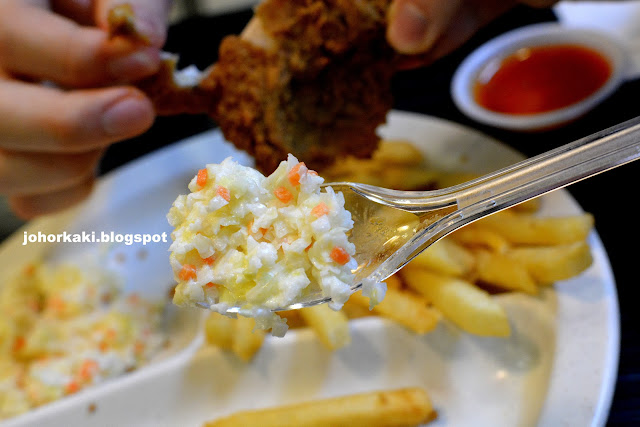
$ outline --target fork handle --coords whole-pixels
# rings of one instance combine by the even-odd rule
[[[358,185],[357,193],[378,203],[417,214],[421,217],[423,226],[409,241],[387,259],[370,277],[376,280],[382,280],[395,272],[434,242],[465,225],[491,214],[597,174],[638,159],[640,155],[640,116],[581,139],[458,186],[429,192],[404,192],[381,189],[376,187]]]
[[[449,195],[456,197],[458,210],[465,210],[473,205],[481,204],[476,208],[484,215],[513,206],[520,203],[638,159],[640,155],[640,116],[630,120],[505,168],[455,188]]]

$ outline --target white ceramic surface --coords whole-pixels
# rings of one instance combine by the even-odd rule
[[[38,409],[29,414],[8,421],[1,426],[200,426],[204,421],[245,408],[268,406],[365,391],[420,385],[429,392],[440,415],[434,426],[596,426],[604,424],[612,395],[618,357],[619,324],[615,286],[606,253],[595,232],[590,238],[596,263],[581,276],[559,284],[535,298],[516,294],[498,297],[510,315],[514,333],[509,340],[468,336],[446,322],[426,336],[417,336],[392,323],[376,317],[353,321],[353,345],[334,353],[326,351],[309,330],[291,331],[284,339],[268,339],[252,363],[245,364],[214,348],[200,348],[202,336],[192,334],[196,318],[177,325],[181,344],[160,361],[134,373]],[[103,231],[154,233],[170,230],[164,217],[172,201],[204,163],[218,162],[230,154],[247,164],[251,160],[223,141],[219,132],[213,130],[161,150],[115,171],[101,180],[89,202],[72,211],[28,224],[29,231]],[[521,159],[514,151],[474,131],[437,119],[394,111],[381,133],[387,138],[412,140],[435,166],[446,169],[487,172]],[[0,248],[0,276],[13,270],[41,251],[55,258],[78,257],[80,253],[100,253],[107,264],[119,268],[130,288],[145,288],[150,294],[164,292],[171,279],[165,244],[147,245],[148,257],[140,262],[135,256],[141,247],[58,246],[22,245],[21,231]],[[578,204],[563,190],[544,198],[543,214],[563,214],[580,212]],[[116,254],[125,254],[126,263],[112,263]],[[93,402],[97,409],[92,414],[87,409]]]
[[[611,35],[594,29],[572,28],[554,23],[544,23],[523,27],[503,34],[485,43],[469,55],[460,65],[454,74],[451,85],[451,93],[456,106],[469,117],[479,122],[502,128],[521,131],[535,131],[560,125],[575,119],[586,113],[613,93],[629,76],[629,55],[624,45]],[[544,113],[520,115],[499,113],[489,110],[476,102],[473,87],[479,75],[486,66],[512,54],[520,48],[551,45],[568,44],[581,45],[595,50],[608,60],[612,69],[611,76],[603,86],[591,95],[579,102],[563,108]]]
[[[198,0],[196,2],[199,13],[210,14],[214,15],[252,7],[261,2],[258,0]]]
[[[640,78],[640,27],[638,23],[640,19],[640,0],[627,0],[619,2],[611,1],[561,1],[554,6],[553,10],[559,22],[566,27],[589,28],[610,34],[611,36],[620,40],[625,46],[630,54],[631,64],[628,74],[631,79]]]

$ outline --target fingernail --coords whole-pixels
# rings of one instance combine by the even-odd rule
[[[111,76],[120,81],[140,78],[154,73],[159,69],[160,59],[157,49],[151,48],[147,48],[122,57],[115,58],[108,63],[108,70]]]
[[[429,21],[421,9],[411,3],[403,2],[393,11],[391,24],[389,28],[388,38],[390,43],[400,52],[410,54],[419,53],[428,49],[429,27]]]
[[[149,128],[153,121],[153,110],[149,101],[143,97],[135,96],[129,96],[111,105],[104,113],[102,119],[102,124],[105,134],[116,137],[129,137],[143,132]]]

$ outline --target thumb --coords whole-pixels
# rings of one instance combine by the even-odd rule
[[[388,16],[387,41],[399,52],[405,54],[416,54],[428,51],[446,30],[461,5],[461,0],[395,0],[389,10]]]

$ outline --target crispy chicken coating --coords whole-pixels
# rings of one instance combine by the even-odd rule
[[[255,157],[257,167],[265,173],[271,172],[288,153],[292,153],[313,168],[323,168],[337,158],[345,156],[368,157],[375,149],[379,140],[375,129],[383,123],[392,105],[390,82],[398,56],[387,43],[385,36],[387,13],[391,0],[267,0],[256,8],[255,17],[241,36],[229,36],[221,43],[218,63],[208,68],[194,85],[176,85],[175,59],[169,59],[158,74],[141,82],[139,86],[152,98],[159,114],[208,113],[220,126],[226,138]]]

